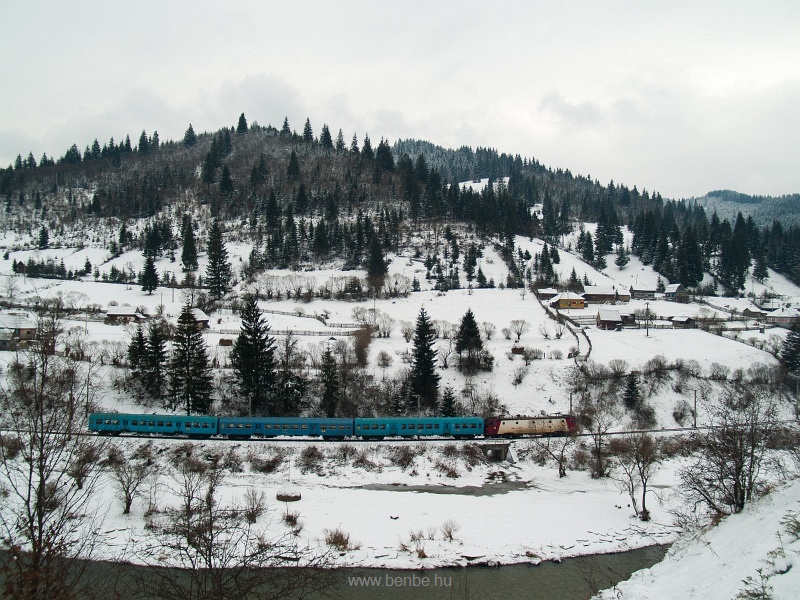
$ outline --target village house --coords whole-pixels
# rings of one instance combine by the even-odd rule
[[[0,314],[0,333],[2,336],[0,339],[0,349],[7,350],[13,350],[26,347],[32,340],[36,339],[37,325],[27,314],[13,313],[8,313]]]
[[[552,298],[549,303],[551,307],[564,310],[567,309],[585,309],[585,300],[582,295],[580,295],[570,292],[563,292]]]
[[[549,300],[558,295],[559,291],[554,288],[541,288],[535,291],[538,298],[542,301]]]
[[[627,289],[621,288],[617,289],[616,286],[599,286],[585,285],[583,296],[587,304],[593,303],[598,304],[622,302],[628,302],[631,298],[630,293]]]
[[[208,315],[198,308],[193,308],[192,313],[195,319],[198,324],[198,329],[207,329],[211,326],[209,325],[210,319]]]
[[[121,306],[111,306],[107,309],[106,314],[105,322],[109,324],[123,324],[131,322],[142,322],[146,320],[146,316],[139,312],[137,308],[126,305]]]
[[[612,330],[621,328],[622,324],[622,318],[618,310],[607,308],[599,308],[596,319],[596,324],[599,329]]]
[[[637,299],[654,300],[656,293],[656,287],[631,287],[630,294],[633,299]]]
[[[671,284],[666,287],[665,292],[665,299],[672,301],[681,302],[687,302],[687,293],[685,287],[681,284]]]
[[[767,323],[776,325],[782,327],[789,328],[794,324],[800,321],[800,313],[797,309],[791,308],[783,308],[766,314],[765,319]]]

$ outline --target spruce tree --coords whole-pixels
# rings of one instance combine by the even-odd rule
[[[147,344],[143,329],[140,323],[127,349],[127,358],[129,366],[135,377],[139,376],[146,361]]]
[[[435,409],[437,400],[440,376],[436,371],[436,354],[433,347],[435,335],[433,325],[424,308],[421,308],[417,321],[413,340],[412,361],[412,367],[410,376],[411,392],[414,399],[418,401],[421,408],[430,409]]]
[[[374,295],[379,293],[383,285],[388,269],[386,264],[378,235],[374,233],[370,242],[366,267],[367,275],[367,279]]]
[[[615,261],[615,265],[620,268],[624,268],[628,264],[630,260],[628,253],[623,245],[619,245],[617,249],[616,257]]]
[[[191,147],[195,145],[197,141],[197,138],[191,123],[185,133],[184,137],[183,142],[186,147]]]
[[[49,233],[46,227],[42,226],[39,232],[38,247],[40,249],[45,249],[49,247]]]
[[[462,318],[456,340],[455,350],[459,355],[459,365],[462,371],[469,373],[475,372],[479,364],[480,356],[483,346],[479,328],[471,309],[469,309]]]
[[[297,181],[300,177],[300,168],[296,152],[292,150],[287,168],[287,178],[293,181]]]
[[[303,131],[303,141],[308,144],[313,143],[314,140],[313,133],[309,118],[307,118]]]
[[[339,379],[337,366],[334,357],[328,347],[323,354],[320,374],[321,378],[322,388],[321,407],[326,417],[331,418],[335,417],[339,401]]]
[[[246,118],[244,113],[242,113],[239,118],[236,131],[237,134],[246,134],[248,131],[248,126]]]
[[[794,323],[791,328],[785,339],[783,349],[781,353],[781,359],[789,372],[795,375],[800,374],[800,323]]]
[[[641,393],[639,389],[638,374],[634,370],[626,377],[626,386],[623,395],[623,401],[626,407],[630,410],[635,410],[638,406],[641,399]]]
[[[168,357],[167,350],[167,339],[166,324],[159,320],[154,320],[149,323],[148,330],[146,352],[144,364],[142,371],[144,386],[150,396],[155,399],[161,399],[166,391],[166,369]]]
[[[333,141],[327,124],[323,124],[322,129],[320,136],[320,144],[323,149],[329,150],[333,149]]]
[[[194,316],[192,307],[187,302],[179,316],[177,329],[174,337],[172,357],[170,368],[170,390],[172,397],[172,409],[184,409],[187,415],[196,414],[208,414],[211,404],[211,395],[212,377],[209,365],[207,350],[199,325]]]
[[[206,273],[206,283],[212,298],[218,300],[228,292],[230,288],[231,272],[231,267],[222,234],[222,230],[218,220],[215,219],[210,230],[207,247],[207,253],[208,263]]]
[[[181,261],[184,271],[195,271],[198,267],[198,260],[197,251],[192,221],[190,215],[184,215],[182,223],[181,234],[183,241],[183,245],[181,255]]]
[[[453,417],[458,416],[459,413],[454,391],[452,387],[448,386],[443,391],[439,413],[443,417]]]
[[[147,255],[141,280],[142,290],[150,294],[158,288],[159,278],[155,263],[153,256]]]
[[[240,392],[247,401],[250,415],[267,416],[276,416],[276,411],[273,402],[276,378],[275,373],[275,340],[269,336],[270,327],[264,318],[258,306],[257,298],[253,295],[247,295],[244,300],[241,315],[242,322],[241,331],[232,348],[230,358]]]

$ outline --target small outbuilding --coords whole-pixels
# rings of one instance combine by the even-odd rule
[[[633,299],[637,299],[654,300],[657,291],[655,287],[652,288],[648,287],[631,287],[630,294]]]
[[[208,329],[210,325],[209,326],[210,319],[208,315],[198,308],[193,308],[192,313],[195,319],[198,324],[198,329]]]
[[[535,291],[538,298],[542,301],[549,300],[558,295],[559,291],[554,288],[541,288]]]
[[[673,325],[673,328],[680,329],[688,329],[696,327],[696,322],[692,317],[683,315],[680,315],[672,317],[671,321]]]
[[[620,328],[623,322],[620,314],[618,310],[606,308],[599,308],[596,320],[597,328],[607,330],[612,330]]]

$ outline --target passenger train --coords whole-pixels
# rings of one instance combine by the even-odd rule
[[[572,434],[578,432],[575,416],[562,414],[547,416],[510,416],[484,419],[480,417],[417,417],[356,418],[252,417],[228,417],[131,414],[113,413],[91,413],[88,419],[88,429],[101,435],[142,434],[160,436],[184,436],[197,439],[208,439],[214,436],[235,439],[290,437],[319,437],[325,440],[341,440],[355,438],[367,440],[381,440],[385,438],[418,439],[429,437],[443,437],[456,439],[493,438],[515,438],[519,437]]]

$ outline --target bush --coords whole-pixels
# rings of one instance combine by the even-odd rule
[[[682,427],[684,426],[687,419],[692,415],[693,411],[690,405],[684,398],[678,401],[672,414],[675,421],[678,424]]]
[[[301,453],[297,462],[302,472],[305,473],[311,471],[318,472],[321,468],[321,464],[325,457],[322,451],[315,445],[311,445],[304,448]]]
[[[272,456],[268,457],[252,456],[250,459],[251,470],[261,473],[268,474],[275,472],[282,464],[284,460],[283,453],[277,452]]]
[[[327,545],[339,551],[344,552],[360,548],[360,544],[351,543],[349,533],[344,532],[339,528],[332,530],[325,530],[325,541]]]
[[[415,447],[410,445],[400,445],[391,449],[389,457],[392,463],[400,467],[404,470],[413,465],[415,458],[420,455],[424,454],[424,447],[420,446]]]
[[[454,535],[460,528],[459,524],[455,521],[451,519],[447,519],[443,524],[441,528],[444,539],[451,542],[454,541]]]
[[[2,449],[3,458],[9,460],[14,460],[18,455],[22,448],[22,444],[19,438],[16,436],[10,435],[12,436],[0,436],[0,446]]]
[[[253,488],[248,488],[245,494],[245,501],[244,514],[249,524],[255,523],[260,516],[266,511],[266,495],[264,491],[258,491]]]
[[[563,353],[560,349],[556,349],[550,352],[550,359],[553,360],[561,360],[563,357]]]

